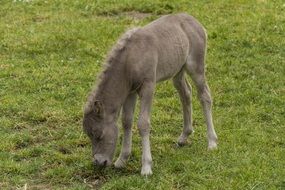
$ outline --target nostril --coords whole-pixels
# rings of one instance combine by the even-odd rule
[[[94,161],[94,165],[97,166],[105,166],[103,167],[107,166],[107,160],[103,160],[101,161],[97,159]]]
[[[108,166],[109,162],[109,161],[106,157],[106,156],[98,154],[93,156],[95,157],[94,158],[93,163],[95,166],[104,167]]]

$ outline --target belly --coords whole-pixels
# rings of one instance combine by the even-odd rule
[[[189,44],[188,39],[183,36],[176,36],[176,37],[166,43],[164,43],[160,46],[158,56],[158,61],[156,69],[156,80],[157,82],[161,81],[166,80],[173,77],[179,72],[180,72],[186,62],[189,52]]]

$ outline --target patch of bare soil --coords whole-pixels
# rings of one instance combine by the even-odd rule
[[[137,20],[141,20],[148,17],[152,15],[151,13],[144,13],[136,11],[130,11],[128,12],[122,12],[121,15],[127,16]]]

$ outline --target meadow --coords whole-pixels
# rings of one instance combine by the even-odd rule
[[[285,13],[285,3],[281,0],[203,0],[199,1],[189,0],[148,0],[142,1],[134,0],[0,0],[0,189],[123,189],[252,189],[285,189]],[[141,158],[141,145],[136,123],[133,127],[133,152],[127,167],[121,171],[112,167],[104,170],[94,170],[91,160],[91,145],[88,138],[82,131],[82,111],[88,94],[94,85],[102,68],[106,54],[122,33],[135,26],[142,26],[163,15],[177,12],[186,12],[196,17],[206,27],[208,34],[207,67],[207,77],[214,101],[213,106],[214,123],[219,139],[218,149],[214,151],[207,151],[206,128],[200,105],[194,89],[193,100],[193,114],[195,133],[189,138],[189,144],[183,147],[177,147],[176,141],[182,129],[182,111],[178,96],[171,81],[160,83],[156,89],[152,112],[151,146],[154,164],[152,176],[144,177],[140,176]],[[120,144],[115,154],[118,156]]]

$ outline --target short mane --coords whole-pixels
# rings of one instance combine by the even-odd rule
[[[116,58],[124,49],[125,48],[128,41],[131,37],[139,28],[133,28],[124,33],[113,47],[111,51],[109,53],[107,57],[105,66],[106,66],[108,67],[109,65],[113,63]],[[104,70],[108,69],[105,67],[105,69]]]
[[[95,103],[96,93],[99,92],[101,88],[102,89],[104,85],[104,81],[106,81],[108,75],[107,74],[109,69],[112,65],[116,63],[116,60],[118,56],[125,48],[127,43],[131,37],[139,28],[133,28],[124,33],[113,47],[111,51],[109,52],[107,57],[105,60],[105,62],[104,67],[102,72],[99,76],[97,80],[98,82],[97,81],[98,86],[91,91],[88,97],[88,99],[84,109],[84,113],[88,113],[92,110],[93,106],[94,101]]]

